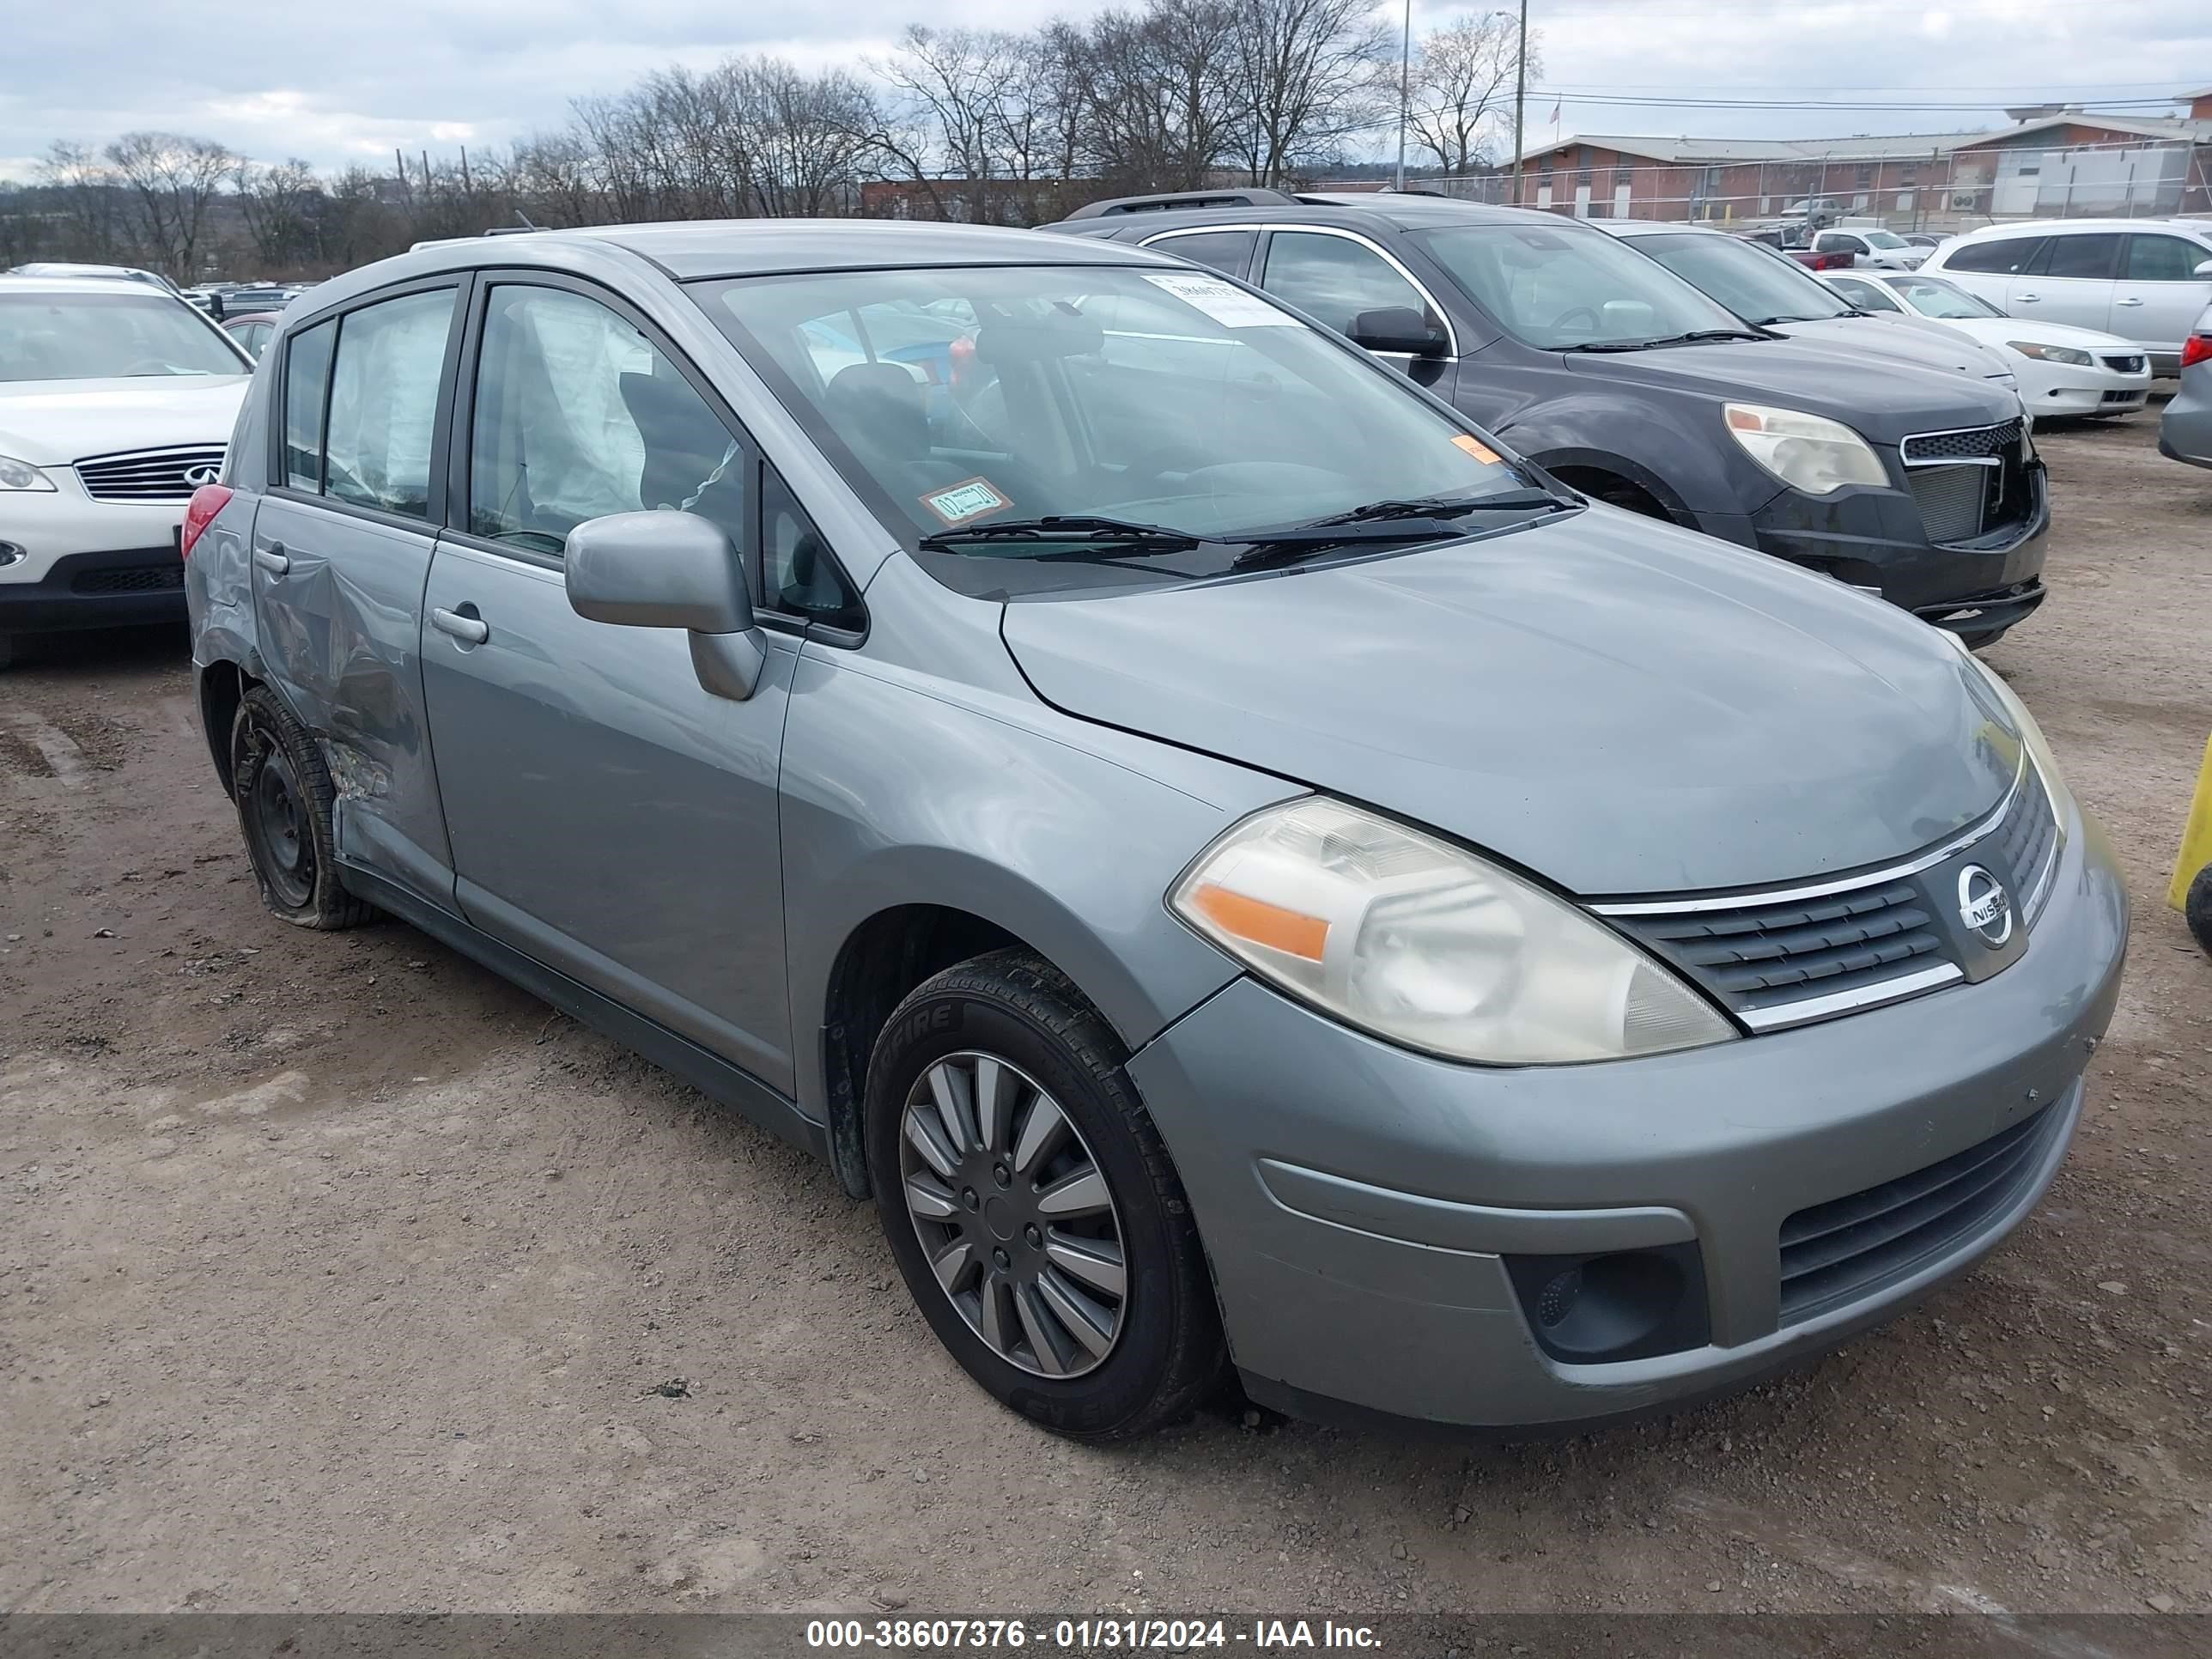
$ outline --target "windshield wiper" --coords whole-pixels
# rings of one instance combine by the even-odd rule
[[[1335,526],[1418,518],[1449,519],[1475,512],[1521,510],[1565,505],[1559,497],[1541,489],[1522,489],[1476,497],[1385,500],[1371,502],[1343,514],[1316,520],[1297,528],[1306,530]]]
[[[1593,342],[1558,348],[1564,352],[1625,352],[1706,342],[1735,340],[1754,340],[1766,338],[1766,335],[1743,329],[1713,329],[1685,332],[1674,336],[1627,342]]]
[[[1110,542],[1125,552],[1165,553],[1185,551],[1222,540],[1170,527],[1098,516],[1076,515],[1048,515],[957,526],[923,537],[916,545],[926,550],[951,551],[963,547],[1002,541],[1017,541],[1067,546]]]

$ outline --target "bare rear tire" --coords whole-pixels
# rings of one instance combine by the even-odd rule
[[[265,906],[282,919],[304,927],[331,931],[361,925],[376,914],[369,905],[349,894],[339,885],[332,819],[335,787],[313,738],[270,690],[255,685],[246,691],[234,719],[230,747],[233,792],[250,857]]]

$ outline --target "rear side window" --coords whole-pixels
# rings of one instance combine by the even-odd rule
[[[337,325],[333,319],[295,335],[286,349],[283,386],[284,419],[284,478],[289,488],[319,494],[322,486],[323,438],[331,357]]]
[[[381,301],[342,316],[331,385],[325,447],[325,494],[349,503],[416,519],[428,520],[432,453],[441,372],[454,306],[453,290],[438,289]]]
[[[1145,245],[1151,249],[1212,267],[1236,276],[1243,275],[1258,233],[1250,229],[1230,229],[1157,237]]]
[[[1265,287],[1332,329],[1348,334],[1360,313],[1384,308],[1405,308],[1425,315],[1429,309],[1419,291],[1374,250],[1344,237],[1308,232],[1275,232],[1267,254]]]
[[[2000,274],[2017,274],[2026,270],[2051,237],[2033,236],[1996,239],[1984,242],[1966,244],[1944,257],[1943,268],[1951,270]]]
[[[2051,236],[2039,259],[2029,266],[2026,274],[2065,279],[2109,280],[2114,277],[2122,237],[2115,234],[2097,234]]]
[[[2124,275],[2127,280],[2137,282],[2186,282],[2204,280],[2195,276],[2195,266],[2212,258],[2212,249],[2174,235],[2133,234],[2128,237]]]

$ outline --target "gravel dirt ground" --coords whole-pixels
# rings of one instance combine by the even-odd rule
[[[2047,609],[1990,654],[2044,720],[2077,793],[2113,832],[2137,906],[2127,985],[2079,1139],[2051,1196],[2006,1249],[1897,1322],[1801,1373],[1723,1404],[1585,1439],[1497,1448],[1332,1432],[1221,1407],[1141,1446],[1099,1451],[1055,1442],[990,1404],[950,1363],[908,1301],[873,1222],[818,1166],[401,924],[329,937],[293,931],[264,912],[197,727],[182,641],[92,636],[43,645],[0,684],[0,1610],[422,1610],[1226,1611],[2212,1609],[2211,1214],[2212,969],[2161,897],[2212,706],[2212,476],[2160,460],[2146,419],[2045,437],[2057,510]]]

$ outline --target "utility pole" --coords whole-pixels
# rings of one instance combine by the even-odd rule
[[[1528,0],[1520,0],[1518,31],[1516,43],[1516,100],[1514,129],[1514,153],[1512,179],[1512,206],[1521,204],[1525,94]]]
[[[1410,35],[1412,0],[1405,0],[1401,46],[1401,106],[1398,126],[1398,143],[1395,183],[1395,188],[1402,193],[1406,182],[1405,169],[1410,94]]]

